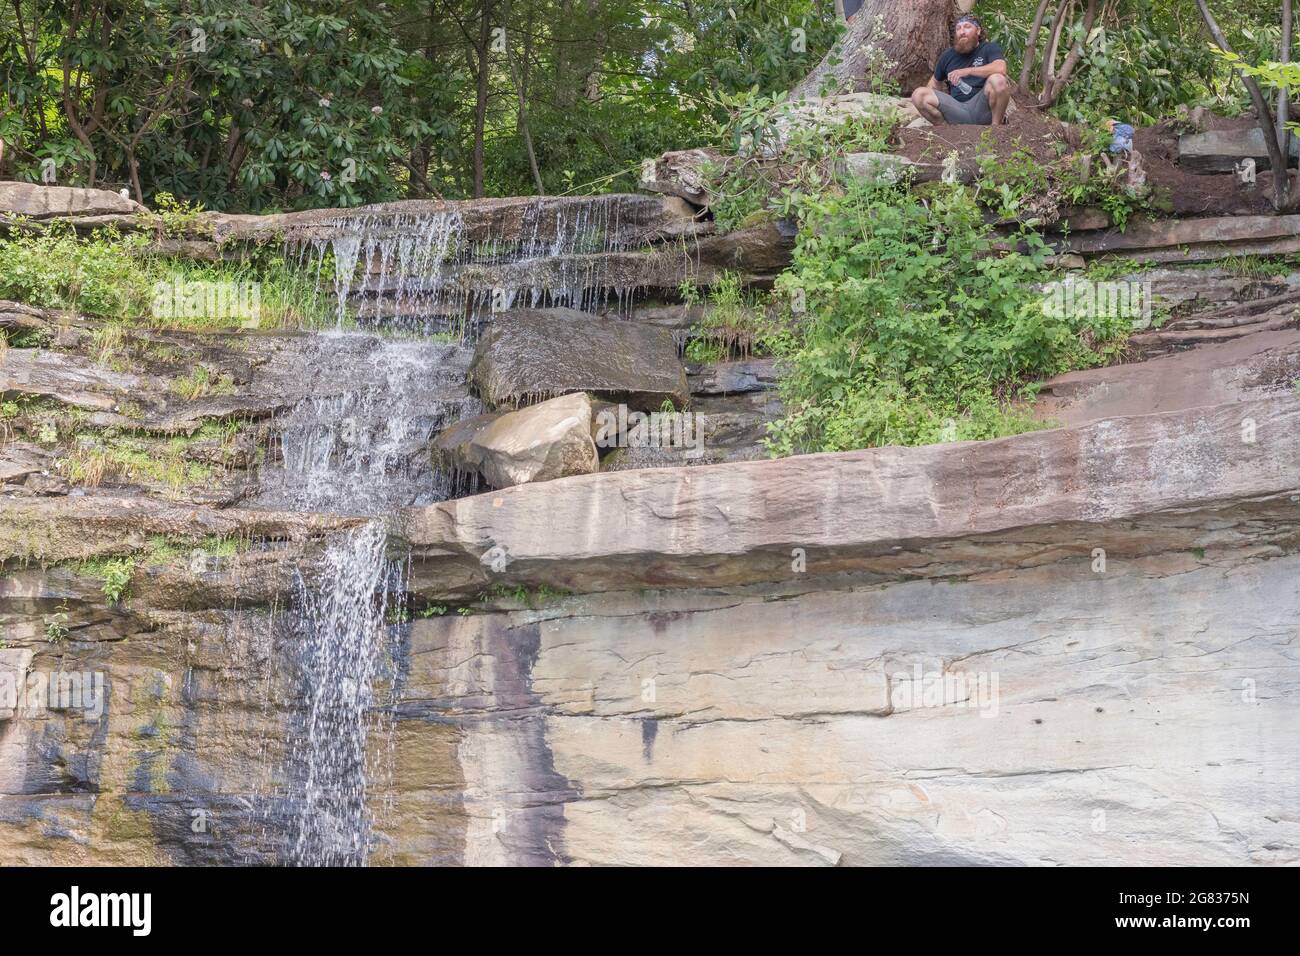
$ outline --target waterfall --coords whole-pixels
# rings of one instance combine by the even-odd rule
[[[485,315],[513,307],[570,307],[590,311],[607,308],[612,294],[618,311],[630,305],[633,291],[611,275],[614,255],[643,246],[645,236],[627,225],[635,220],[635,206],[646,198],[612,195],[579,200],[535,199],[518,208],[516,218],[501,212],[500,221],[470,226],[458,208],[419,209],[387,208],[344,214],[311,224],[301,233],[286,236],[302,257],[308,249],[320,283],[326,279],[323,270],[328,256],[333,262],[332,282],[340,328],[349,314],[361,324],[423,333],[450,332],[471,338]]]
[[[383,755],[371,756],[371,730],[385,731],[386,718],[375,708],[374,685],[383,657],[390,594],[399,593],[404,585],[402,562],[389,560],[385,553],[387,534],[383,521],[375,520],[332,540],[321,557],[315,583],[298,574],[295,636],[299,641],[302,686],[305,692],[303,720],[291,743],[291,766],[302,789],[288,861],[296,865],[360,866],[366,862],[373,820],[368,800],[371,780],[382,768]]]
[[[446,499],[451,493],[450,479],[434,467],[428,444],[437,432],[460,419],[481,412],[481,404],[469,395],[464,380],[470,352],[460,345],[417,338],[395,339],[352,332],[320,334],[314,338],[309,396],[276,422],[271,461],[260,469],[258,487],[248,506],[276,510],[321,511],[374,516],[405,506],[427,504]]]
[[[376,701],[376,683],[389,656],[390,615],[404,589],[404,562],[389,559],[384,516],[401,507],[444,500],[453,490],[433,463],[428,443],[437,431],[482,408],[465,390],[470,351],[465,342],[484,313],[516,305],[598,307],[608,293],[604,261],[636,243],[621,236],[624,203],[637,197],[604,197],[581,201],[540,200],[484,207],[490,215],[471,230],[457,209],[380,209],[313,223],[310,232],[288,241],[314,260],[318,290],[333,284],[339,329],[314,336],[304,371],[307,396],[276,422],[271,461],[259,470],[259,482],[244,507],[344,513],[371,519],[356,529],[330,538],[316,566],[299,574],[289,628],[302,698],[281,777],[290,789],[290,837],[283,859],[297,865],[365,865],[375,825],[371,805],[391,738],[388,710]],[[403,330],[407,337],[344,330],[345,318],[355,315],[359,325]],[[618,290],[619,302],[630,301],[629,290]]]

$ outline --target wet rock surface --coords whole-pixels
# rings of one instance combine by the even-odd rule
[[[1292,392],[1300,376],[1300,323],[1292,323],[1292,328],[1279,331],[1255,331],[1135,363],[1070,373],[1045,381],[1035,407],[1036,415],[1072,426],[1093,420],[1242,402]]]
[[[481,543],[499,548],[506,567],[455,598],[455,578],[421,547],[412,583],[419,611],[392,624],[375,693],[391,707],[388,772],[376,782],[373,864],[693,864],[854,865],[900,863],[1293,863],[1300,859],[1300,834],[1286,819],[1298,697],[1290,657],[1300,602],[1300,463],[1286,450],[1298,403],[1281,398],[1228,414],[1158,415],[987,443],[565,479],[435,506],[417,524],[444,513],[463,531],[474,514],[500,516]],[[135,574],[127,600],[113,604],[74,566],[22,569],[0,581],[0,620],[29,659],[3,658],[6,667],[105,675],[104,709],[20,710],[0,725],[0,858],[6,863],[270,863],[288,860],[297,807],[284,745],[303,719],[284,614],[304,548],[320,548],[319,525],[295,542],[270,543],[227,557],[192,555]],[[604,554],[593,566],[570,539],[551,559],[527,549],[569,534],[570,502],[605,520],[571,525]],[[565,491],[599,481],[612,492],[618,508]],[[1101,809],[1108,823],[1097,839],[1078,840],[1063,820],[1087,827]],[[1243,448],[1237,431],[1242,411],[1260,423],[1257,446]],[[834,513],[823,507],[824,476],[843,470]],[[68,637],[50,642],[46,622],[62,613]],[[551,530],[543,537],[515,537],[533,517]],[[138,514],[133,523],[155,531],[166,516]],[[728,481],[728,494],[682,485]],[[447,602],[473,613],[444,615]]]
[[[374,323],[473,320],[461,337],[138,330],[106,354],[93,321],[0,302],[0,327],[42,342],[6,351],[0,390],[20,411],[0,421],[0,680],[89,674],[80,702],[0,699],[0,864],[289,863],[321,858],[377,864],[1283,864],[1300,862],[1300,834],[1289,818],[1300,716],[1293,661],[1300,608],[1300,411],[1293,275],[1214,269],[1139,272],[1170,320],[1137,340],[1129,362],[1048,382],[1040,409],[1072,426],[994,441],[765,460],[765,424],[780,416],[777,363],[726,344],[726,361],[684,364],[677,349],[709,332],[708,307],[675,302],[662,287],[635,301],[542,288],[543,300],[604,311],[527,313],[528,331],[501,360],[514,379],[471,370],[475,329],[484,355],[520,314],[491,309],[490,279],[562,281],[580,261],[605,291],[622,255],[643,263],[687,235],[699,270],[781,268],[770,228],[712,238],[687,209],[655,199],[406,205],[257,222],[227,218],[229,236],[294,233],[305,253],[353,254],[359,284],[337,289],[340,304],[375,301]],[[501,423],[547,410],[527,403],[553,389],[596,392],[596,413],[627,405],[699,416],[701,442],[601,446],[600,472],[468,495],[429,453],[435,435],[460,448]],[[545,474],[552,458],[542,429],[528,424],[507,444]],[[579,421],[556,442],[588,454],[598,422]],[[525,408],[486,414],[467,388],[481,374],[493,401]],[[332,707],[357,708],[356,694],[316,694],[346,684],[366,694],[360,718],[340,724]],[[102,452],[122,459],[96,481],[87,470]],[[333,734],[310,736],[321,712]],[[169,464],[152,478],[140,458]]]
[[[342,485],[355,487],[349,509],[365,513],[379,500],[408,504],[441,500],[451,489],[430,467],[427,450],[430,437],[447,423],[480,410],[465,381],[471,349],[458,343],[395,338],[359,333],[330,334],[221,332],[205,333],[136,329],[111,350],[97,347],[93,327],[36,310],[21,313],[31,320],[33,329],[60,348],[9,348],[0,371],[0,395],[15,403],[16,414],[1,423],[9,439],[0,448],[0,486],[7,495],[133,493],[170,500],[268,509],[315,508]],[[318,464],[326,474],[312,478]]]
[[[524,310],[498,316],[479,342],[468,374],[477,392],[490,407],[510,407],[577,390],[643,410],[658,409],[666,400],[684,408],[689,398],[688,383],[671,334],[663,329],[627,322],[559,315],[538,310]]]

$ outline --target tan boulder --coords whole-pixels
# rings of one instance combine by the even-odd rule
[[[485,415],[454,425],[439,436],[433,444],[446,463],[467,472],[477,473],[492,486],[498,488],[580,474],[589,474],[598,470],[598,456],[592,436],[592,408],[590,398],[584,393],[572,393],[513,412],[499,415]]]

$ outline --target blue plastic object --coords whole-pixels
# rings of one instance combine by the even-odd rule
[[[1112,129],[1113,136],[1109,151],[1113,153],[1124,152],[1132,152],[1133,146],[1134,126],[1117,122]]]

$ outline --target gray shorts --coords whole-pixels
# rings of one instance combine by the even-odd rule
[[[983,125],[992,125],[992,113],[985,89],[981,88],[974,96],[963,102],[959,102],[946,92],[936,91],[939,108],[945,121],[950,124]]]

